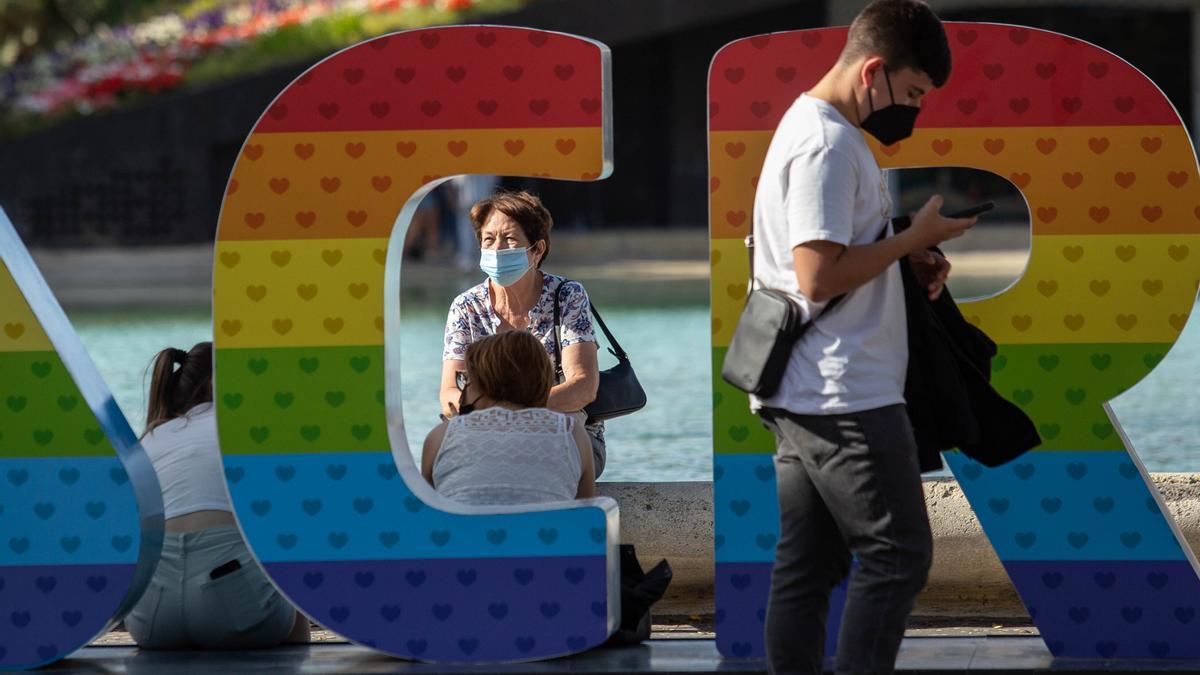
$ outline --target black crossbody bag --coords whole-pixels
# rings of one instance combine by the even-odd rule
[[[602,421],[636,412],[646,405],[646,395],[637,378],[627,354],[621,347],[604,322],[593,303],[591,309],[592,314],[610,344],[609,351],[618,359],[618,363],[610,369],[599,372],[599,382],[596,398],[583,409],[587,414],[587,424]],[[560,334],[560,296],[562,288],[569,280],[564,280],[555,291],[554,304],[554,334],[556,347],[555,366],[557,376],[562,376],[562,370]]]
[[[749,253],[750,288],[734,334],[723,361],[721,375],[726,382],[747,393],[763,398],[770,397],[777,391],[794,345],[811,327],[817,318],[825,316],[845,298],[846,294],[839,295],[829,301],[820,315],[806,322],[801,319],[801,310],[788,293],[774,289],[754,289],[754,241],[752,233],[746,237],[745,243]],[[876,241],[887,235],[888,227],[886,223]]]

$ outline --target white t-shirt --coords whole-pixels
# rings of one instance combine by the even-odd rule
[[[204,510],[232,511],[226,488],[219,450],[214,406],[210,403],[203,403],[189,410],[185,415],[161,424],[143,438],[141,442],[155,470],[163,493],[164,515],[166,519]]]
[[[891,202],[884,176],[859,129],[848,122],[832,104],[805,94],[796,99],[781,121],[770,144],[761,173],[754,206],[755,264],[756,287],[784,290],[794,295],[808,320],[815,313],[818,320],[792,350],[779,390],[770,398],[751,397],[752,408],[773,407],[801,414],[836,414],[856,412],[902,403],[908,355],[906,316],[898,264],[847,295],[828,317],[819,316],[825,305],[808,301],[800,292],[794,269],[793,248],[809,241],[826,240],[849,246],[870,244],[890,222]]]

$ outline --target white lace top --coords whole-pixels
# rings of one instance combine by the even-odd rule
[[[479,505],[523,504],[575,499],[582,471],[580,455],[572,434],[574,420],[568,416],[542,408],[510,410],[498,406],[451,418],[434,463],[432,472],[435,489],[444,496],[463,503]]]

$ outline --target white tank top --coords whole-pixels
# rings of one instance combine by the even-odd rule
[[[582,471],[580,454],[572,435],[574,420],[568,416],[542,408],[511,410],[499,407],[490,408],[451,418],[433,466],[434,487],[439,493],[458,502],[477,505],[522,504],[570,500],[576,496]]]
[[[173,419],[157,427],[143,438],[141,442],[155,470],[162,490],[164,505],[164,517],[168,519],[203,510],[232,511],[225,484],[220,457],[214,408],[211,403],[203,403],[189,410],[184,416]]]

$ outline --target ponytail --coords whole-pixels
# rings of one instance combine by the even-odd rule
[[[212,400],[212,342],[200,342],[187,352],[174,348],[167,348],[158,353],[153,362],[144,436],[163,423],[183,415],[195,406]]]

